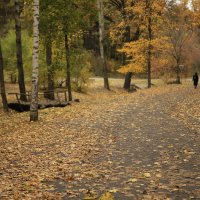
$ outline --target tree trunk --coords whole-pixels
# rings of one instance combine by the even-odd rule
[[[130,89],[131,83],[131,81],[133,74],[132,72],[128,72],[125,76],[124,85],[124,89],[126,90]],[[127,26],[126,29],[125,33],[124,37],[125,35],[125,41],[123,42],[130,42],[131,38],[130,37],[130,26]],[[127,63],[126,59],[126,55],[124,53],[123,58],[123,65],[125,65]]]
[[[2,52],[1,45],[1,40],[0,43],[0,92],[2,100],[3,108],[5,112],[8,112],[9,111],[7,101],[5,89],[4,76],[4,70],[3,72],[4,68],[4,65]]]
[[[47,41],[46,44],[46,62],[47,66],[48,82],[48,92],[46,96],[45,97],[51,100],[54,100],[55,99],[54,92],[54,73],[52,67],[52,48],[51,41]]]
[[[176,82],[177,84],[181,84],[180,72],[180,68],[179,61],[177,61],[176,72]]]
[[[151,88],[151,46],[150,44],[148,48],[147,63],[147,69],[148,83],[148,88]]]
[[[103,8],[103,4],[102,0],[96,0],[98,1],[98,5],[99,21],[99,36],[100,50],[100,54],[102,62],[103,68],[104,87],[105,89],[110,90],[108,78],[108,72],[106,63],[105,59],[104,50],[104,19]]]
[[[23,61],[22,56],[22,47],[21,32],[20,15],[20,9],[19,0],[15,0],[15,22],[16,40],[16,54],[17,60],[18,76],[18,80],[20,95],[20,99],[23,101],[27,101],[26,95],[26,91],[24,77]]]
[[[126,90],[130,89],[131,83],[131,81],[133,74],[132,72],[129,72],[125,75],[124,88]]]
[[[39,0],[34,0],[33,3],[33,49],[32,68],[32,91],[31,96],[30,115],[30,121],[37,121],[38,119],[38,76],[39,72],[38,68],[39,62],[38,64],[39,50],[39,26]]]
[[[125,90],[129,90],[131,85],[131,81],[133,74],[132,72],[128,72],[125,76],[124,87]],[[125,38],[125,42],[130,42],[131,40],[130,31],[130,27],[127,27],[126,30]],[[140,35],[140,31],[139,27],[138,27],[134,35],[133,40],[133,41],[137,41],[139,39]],[[125,65],[126,63],[126,57],[123,59],[125,59],[124,62]]]
[[[146,7],[148,15],[148,37],[149,43],[147,53],[147,70],[148,84],[148,88],[151,88],[151,67],[152,51],[152,47],[151,43],[152,39],[152,15],[151,0],[146,0]]]
[[[66,69],[67,75],[66,84],[68,91],[68,95],[69,101],[72,101],[72,96],[71,83],[71,79],[70,64],[70,52],[68,40],[68,36],[69,35],[65,34],[65,41],[66,57]]]

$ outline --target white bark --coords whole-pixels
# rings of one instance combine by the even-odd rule
[[[104,51],[104,19],[103,4],[102,0],[97,0],[98,7],[99,19],[99,36],[100,50],[100,54],[103,66],[103,70],[104,82],[104,88],[108,89],[109,90],[110,90],[109,85],[108,79],[107,68],[105,60]]]
[[[104,48],[103,44],[104,36],[104,18],[103,9],[103,5],[102,0],[96,0],[98,1],[99,21],[99,34],[100,50],[100,55],[102,60],[104,61]]]
[[[31,96],[30,115],[30,121],[37,121],[38,119],[38,81],[39,69],[38,71],[39,63],[39,58],[38,60],[39,54],[39,15],[39,0],[33,0],[33,39],[33,48],[32,67],[32,89]]]

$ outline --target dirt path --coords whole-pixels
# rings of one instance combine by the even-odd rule
[[[197,95],[187,87],[181,90],[175,90],[170,92],[150,95],[142,94],[139,102],[128,100],[128,104],[121,104],[118,108],[113,109],[112,105],[106,107],[105,112],[95,114],[96,119],[87,118],[81,119],[74,124],[70,122],[70,126],[77,125],[86,127],[93,131],[97,131],[103,136],[108,138],[108,143],[100,146],[101,156],[99,156],[86,165],[90,169],[91,177],[88,179],[82,179],[77,185],[80,189],[84,184],[83,191],[88,191],[89,195],[100,194],[106,191],[114,192],[115,199],[163,199],[167,198],[178,199],[200,199],[200,195],[199,191],[200,185],[200,178],[199,133],[189,128],[180,120],[174,117],[174,110],[180,103],[184,106],[183,102],[186,98],[191,99],[190,95]],[[190,102],[192,105],[196,102]],[[83,168],[78,173],[82,172]]]
[[[35,149],[27,153],[27,157],[32,152],[34,158],[33,163],[41,162],[41,164],[34,165],[34,175],[37,175],[37,181],[38,185],[29,186],[27,190],[19,186],[17,194],[24,193],[21,199],[38,199],[33,195],[40,194],[40,199],[97,199],[101,196],[108,196],[104,199],[128,200],[139,199],[173,199],[177,200],[186,199],[200,199],[200,158],[199,154],[200,150],[199,143],[200,145],[200,120],[197,110],[193,116],[193,111],[199,108],[196,104],[200,103],[200,90],[194,91],[187,87],[170,87],[166,89],[155,89],[148,91],[142,91],[135,95],[127,95],[113,96],[110,102],[105,98],[94,101],[87,100],[81,105],[76,105],[72,106],[71,110],[65,110],[68,114],[73,112],[78,114],[74,118],[66,117],[62,110],[53,113],[57,116],[49,118],[43,111],[43,120],[42,125],[48,127],[49,133],[47,139],[41,144],[34,141],[30,148]],[[8,191],[2,186],[2,198],[7,200],[9,195],[13,197],[14,191]],[[17,167],[30,175],[29,168],[24,169],[24,165]],[[3,181],[6,181],[9,175],[9,171],[4,176],[4,170],[2,170]],[[17,185],[22,177],[15,177],[11,174]],[[69,130],[78,134],[65,135],[65,130]],[[42,124],[37,124],[40,129]],[[13,172],[12,166],[9,170]],[[59,126],[59,130],[54,128]],[[53,134],[49,131],[54,130]],[[53,139],[54,143],[50,143]],[[27,180],[28,183],[32,180]]]

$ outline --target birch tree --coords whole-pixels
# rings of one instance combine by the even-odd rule
[[[110,90],[109,86],[108,75],[106,63],[105,59],[104,50],[104,19],[103,4],[102,0],[97,0],[98,5],[99,21],[99,38],[100,50],[100,54],[102,62],[103,68],[104,87],[105,89]]]
[[[38,67],[39,46],[39,27],[38,29],[39,23],[39,0],[34,0],[33,3],[33,48],[32,67],[32,89],[31,96],[30,115],[30,121],[37,121],[38,119],[38,76],[39,72]]]

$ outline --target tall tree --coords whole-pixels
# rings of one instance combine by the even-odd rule
[[[128,18],[130,19],[129,22],[133,28],[134,26],[139,28],[140,34],[137,40],[129,42],[124,44],[124,48],[121,49],[120,52],[124,52],[127,56],[129,60],[129,63],[122,67],[119,71],[123,73],[132,72],[137,73],[146,71],[148,80],[148,87],[151,87],[151,82],[152,60],[155,53],[155,46],[158,46],[160,37],[159,33],[159,29],[162,23],[163,18],[163,13],[165,6],[165,1],[163,0],[158,2],[157,0],[139,0],[141,1],[136,1],[127,7],[128,15],[131,15],[128,13],[134,13],[135,14]],[[137,30],[134,35],[137,36]]]
[[[0,0],[0,90],[2,101],[4,111],[8,112],[8,106],[6,94],[5,88],[4,75],[4,63],[2,50],[1,39],[7,33],[7,29],[8,19],[11,17],[12,13],[12,8],[10,7],[9,6],[10,1],[8,0]]]
[[[185,65],[184,56],[184,52],[187,47],[186,47],[188,42],[192,37],[193,32],[194,28],[193,25],[196,23],[194,23],[191,10],[188,9],[187,5],[188,1],[184,0],[182,0],[179,5],[178,3],[172,1],[170,5],[168,7],[166,15],[165,33],[168,38],[168,42],[169,46],[166,50],[167,54],[175,61],[174,66],[174,70],[176,74],[176,83],[179,84],[181,83],[181,65],[182,67],[184,63]]]
[[[127,72],[125,76],[124,85],[124,89],[129,90],[131,85],[132,75],[133,77],[133,72],[131,71],[129,72]],[[141,34],[140,32],[140,28],[138,27],[134,34],[134,36],[132,40],[132,41],[136,41],[139,40],[140,34]],[[125,60],[127,60],[124,64],[125,66],[128,61],[128,58]],[[127,39],[126,42],[131,42],[131,38],[129,41]]]
[[[66,31],[65,33],[65,48],[66,54],[65,52],[66,58],[66,69],[67,75],[66,73],[67,80],[66,78],[66,83],[68,90],[68,95],[69,101],[72,101],[72,96],[71,81],[71,74],[70,67],[71,69],[70,60],[70,54],[69,41],[69,37]]]
[[[4,111],[8,112],[8,107],[6,95],[5,89],[4,76],[4,65],[2,52],[1,43],[1,38],[0,41],[0,90],[2,101]]]
[[[113,8],[114,8],[113,13],[108,15],[112,18],[111,26],[111,30],[112,40],[114,41],[118,48],[120,48],[125,44],[123,43],[128,43],[132,41],[137,41],[139,38],[141,33],[140,32],[139,23],[131,23],[129,22],[133,22],[133,18],[135,19],[136,12],[132,9],[137,2],[137,0],[133,1],[125,0],[108,0],[109,10]],[[127,71],[125,75],[124,86],[123,86],[126,90],[130,89],[133,72],[131,71]],[[126,54],[126,53],[123,52],[122,59],[122,65],[127,65],[129,61],[129,59]]]
[[[46,43],[46,58],[47,70],[48,86],[48,93],[46,97],[47,98],[53,100],[55,99],[54,92],[54,72],[52,66],[52,44],[51,40],[47,40]]]
[[[66,86],[68,90],[68,97],[69,101],[72,101],[72,97],[71,80],[71,74],[70,67],[71,69],[70,60],[70,44],[69,42],[70,34],[74,33],[77,29],[77,24],[80,20],[76,17],[80,14],[76,12],[73,11],[78,8],[77,7],[76,2],[75,4],[73,0],[58,0],[57,2],[49,1],[49,5],[51,6],[50,16],[54,23],[56,28],[57,34],[61,35],[63,36],[58,38],[64,38],[65,55],[66,61]]]
[[[34,0],[33,3],[33,49],[32,68],[32,91],[31,96],[30,115],[30,121],[37,121],[38,119],[38,77],[39,71],[38,67],[39,47],[39,0]]]
[[[90,10],[92,5],[94,9],[93,2],[95,0],[60,0],[56,1],[52,1],[51,3],[52,11],[51,15],[55,17],[51,18],[54,20],[57,30],[57,34],[61,35],[62,33],[62,37],[64,42],[66,63],[66,84],[68,91],[68,97],[70,102],[72,99],[71,78],[71,49],[73,45],[72,37],[77,34],[80,30],[84,30],[86,26],[88,20],[86,19],[90,19],[90,13],[88,13],[88,4],[90,8]],[[60,36],[59,39],[61,38]]]
[[[148,40],[149,42],[147,52],[147,70],[148,84],[148,88],[151,88],[151,71],[152,65],[151,67],[152,53],[152,47],[151,42],[153,38],[152,31],[152,2],[153,4],[152,0],[146,0],[146,8],[147,20]]]
[[[26,91],[24,77],[23,61],[22,54],[22,46],[21,31],[20,14],[20,2],[19,0],[15,0],[15,22],[16,40],[16,51],[17,61],[18,75],[18,79],[20,94],[20,99],[24,101],[27,101],[26,95]]]
[[[40,4],[40,28],[39,26],[40,32],[40,36],[41,40],[45,47],[46,52],[46,59],[47,73],[47,77],[48,87],[47,89],[48,93],[44,96],[49,99],[54,100],[55,96],[54,95],[54,73],[52,53],[52,46],[53,38],[56,38],[57,33],[56,26],[54,18],[54,16],[52,16],[52,1],[41,1]]]
[[[100,50],[100,54],[102,62],[103,68],[104,87],[105,89],[110,90],[108,78],[108,72],[107,68],[106,63],[104,52],[104,19],[103,4],[102,0],[97,0],[98,5],[99,21],[99,38]]]

